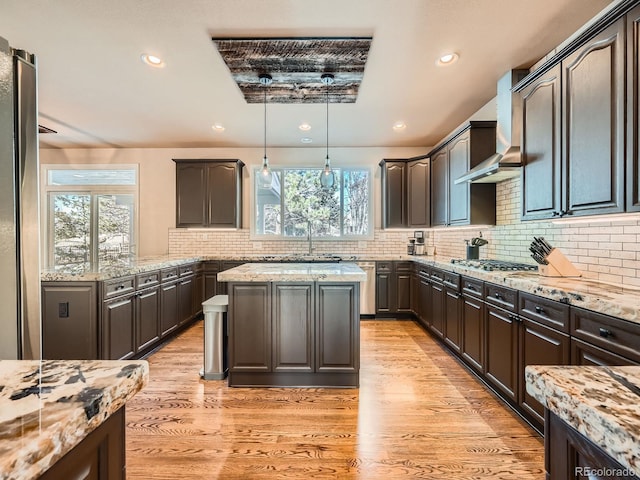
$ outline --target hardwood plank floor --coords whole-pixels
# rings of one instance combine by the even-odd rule
[[[203,323],[199,322],[161,350],[150,356],[150,383],[127,406],[127,479],[350,479],[443,478],[460,480],[489,478],[527,480],[544,479],[543,443],[538,435],[490,393],[449,354],[413,321],[374,320],[361,322],[361,387],[357,389],[260,389],[228,388],[225,381],[202,381],[198,373],[203,361]]]

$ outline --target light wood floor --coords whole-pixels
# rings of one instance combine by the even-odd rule
[[[202,321],[150,358],[150,383],[127,406],[127,479],[362,479],[431,478],[460,480],[489,478],[527,480],[544,478],[543,445],[539,436],[496,399],[413,321],[385,321],[361,322],[361,389],[230,389],[224,381],[202,381],[198,374],[202,364]]]

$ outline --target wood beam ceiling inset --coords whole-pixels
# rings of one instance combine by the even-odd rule
[[[248,103],[264,103],[264,88],[259,81],[259,75],[265,73],[270,74],[273,78],[273,82],[267,89],[267,103],[326,103],[326,87],[321,81],[321,74],[330,73],[335,76],[335,81],[329,88],[329,103],[354,103],[363,77],[372,37],[359,37],[339,38],[212,38],[213,41]]]

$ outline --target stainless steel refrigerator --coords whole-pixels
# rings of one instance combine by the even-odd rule
[[[40,250],[38,145],[36,60],[33,55],[10,47],[8,41],[0,36],[0,359],[41,359]]]

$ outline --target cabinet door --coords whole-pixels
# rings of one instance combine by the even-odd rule
[[[424,326],[430,325],[432,316],[431,315],[431,285],[428,279],[420,277],[420,285],[419,290],[420,300],[420,314],[419,319]]]
[[[640,211],[640,7],[636,7],[627,14],[627,111],[626,115],[627,125],[627,192],[626,205],[627,211]]]
[[[47,359],[84,360],[94,360],[99,358],[96,287],[94,283],[83,284],[77,281],[75,285],[68,285],[57,283],[42,284],[42,319],[43,341],[43,358]]]
[[[507,397],[513,401],[517,401],[518,395],[518,384],[519,374],[518,363],[519,337],[518,333],[519,325],[517,316],[503,310],[486,304],[486,378]]]
[[[202,312],[202,304],[205,299],[204,296],[204,275],[202,272],[198,272],[195,276],[193,281],[192,302],[191,316],[194,317],[198,315]]]
[[[444,330],[445,334],[444,341],[451,349],[458,353],[461,353],[462,335],[462,315],[461,313],[462,299],[461,295],[457,292],[447,288],[445,291],[445,326]]]
[[[429,159],[422,159],[408,163],[407,168],[407,175],[408,193],[407,197],[408,217],[408,227],[430,227],[430,164]]]
[[[239,174],[239,166],[234,162],[222,163],[208,164],[206,172],[207,176],[207,209],[208,213],[207,222],[208,226],[220,227],[241,228],[241,213],[239,210],[239,201],[241,197],[241,177]]]
[[[160,288],[157,287],[144,290],[136,294],[135,308],[137,337],[136,338],[136,352],[142,350],[156,341],[160,339]]]
[[[459,184],[453,183],[456,179],[468,172],[470,165],[470,143],[469,131],[452,141],[448,146],[449,166],[448,184],[449,192],[449,224],[453,225],[470,224],[469,210],[470,204],[470,184],[466,182]]]
[[[561,210],[561,192],[562,188],[561,167],[561,69],[559,64],[522,91],[522,106],[523,124],[521,153],[523,165],[522,174],[522,219],[527,220],[558,216]]]
[[[314,360],[314,330],[315,318],[314,287],[313,283],[295,284],[277,284],[273,285],[273,315],[272,319],[273,337],[273,371],[284,372],[313,372],[315,367]]]
[[[521,353],[519,386],[520,390],[519,402],[522,408],[541,424],[544,422],[544,406],[529,394],[526,389],[524,370],[527,365],[568,365],[570,358],[570,344],[568,335],[555,330],[525,318],[521,330]]]
[[[444,338],[445,314],[445,291],[444,286],[435,282],[431,284],[431,313],[429,325],[430,329],[440,338]]]
[[[206,187],[205,166],[201,163],[178,163],[176,166],[176,227],[185,227],[204,226],[206,223]]]
[[[624,62],[625,44],[625,29],[624,18],[612,25],[562,62],[563,106],[563,176],[566,187],[563,210],[569,214],[578,215],[614,213],[623,211],[625,135],[624,112],[625,90]]]
[[[383,194],[383,228],[398,228],[405,227],[407,222],[406,199],[406,174],[405,172],[406,162],[394,162],[386,161],[382,163],[383,170],[382,174]]]
[[[411,274],[407,272],[408,273],[396,273],[394,282],[395,286],[396,310],[398,312],[411,312]]]
[[[481,300],[471,297],[463,296],[463,305],[462,309],[463,325],[463,331],[461,352],[462,356],[466,363],[480,373],[484,373],[484,314],[485,304]]]
[[[415,316],[419,318],[422,316],[420,298],[420,280],[418,275],[414,273],[411,275],[410,294],[411,311],[413,312]]]
[[[132,294],[104,302],[102,322],[102,348],[103,358],[110,360],[127,359],[133,357],[135,350],[135,332],[134,303],[135,295]]]
[[[316,372],[324,372],[357,373],[359,369],[360,352],[359,347],[359,333],[360,325],[358,311],[359,284],[325,283],[317,283],[316,357]]]
[[[271,289],[269,283],[230,283],[230,304],[228,309],[229,341],[229,358],[230,372],[272,372],[271,305]]]
[[[177,312],[179,325],[183,324],[192,318],[193,298],[193,287],[194,277],[190,276],[182,279],[178,282],[177,289],[177,300],[178,308]]]
[[[393,278],[394,274],[390,273],[376,273],[376,313],[390,313],[395,312],[395,308],[393,304],[392,294],[393,290]]]
[[[169,284],[165,284],[160,287],[160,303],[161,307],[160,312],[161,334],[163,337],[175,329],[178,325],[178,307],[177,284],[178,283],[174,282]]]
[[[448,188],[449,184],[448,171],[449,173],[447,148],[444,148],[435,153],[431,158],[431,226],[437,226],[448,225],[449,220],[448,213],[448,199],[449,195]]]
[[[218,294],[217,281],[217,272],[210,272],[204,271],[204,300],[211,298],[217,294]]]

